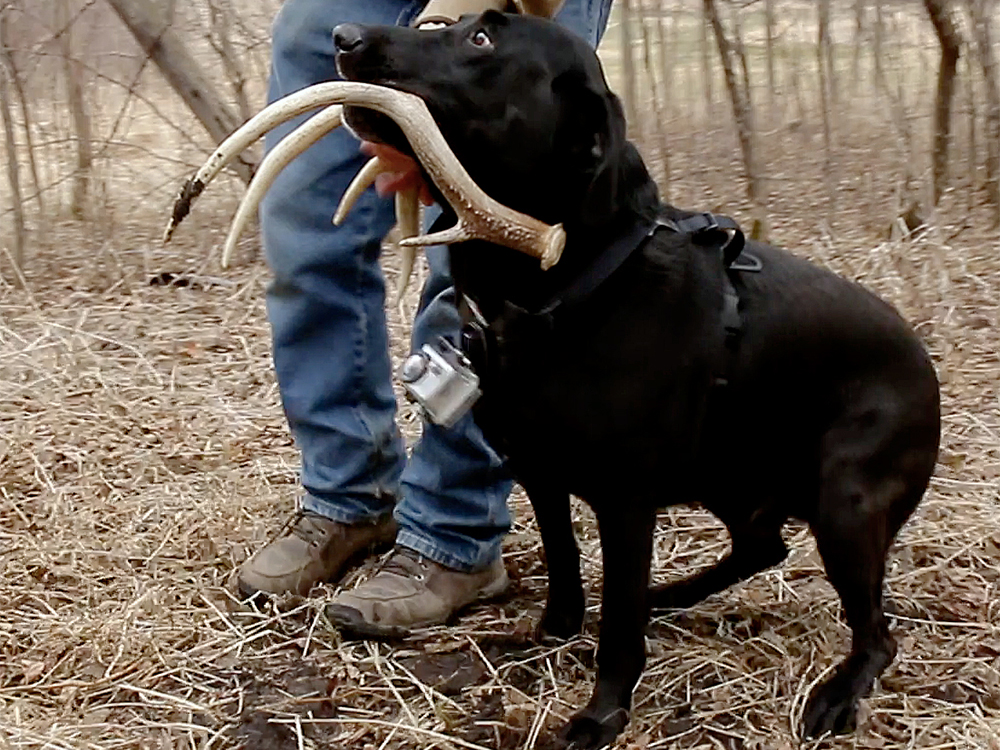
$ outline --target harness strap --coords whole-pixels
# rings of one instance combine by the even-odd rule
[[[685,218],[673,220],[661,218],[657,220],[657,228],[663,227],[679,233],[690,233],[697,244],[719,246],[724,266],[729,269],[740,255],[745,245],[745,238],[739,224],[730,217],[703,212]]]
[[[743,322],[740,313],[740,299],[731,277],[734,271],[761,271],[762,263],[756,256],[742,254],[745,244],[745,237],[737,222],[729,217],[704,212],[677,220],[659,219],[653,231],[662,228],[681,233],[690,233],[695,244],[717,248],[724,270],[722,277],[723,305],[721,313],[721,321],[724,331],[724,350],[721,371],[714,379],[715,386],[728,385],[729,375],[734,369],[736,352],[743,333]]]

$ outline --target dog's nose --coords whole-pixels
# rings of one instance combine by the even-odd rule
[[[354,51],[361,47],[364,42],[363,33],[361,27],[355,24],[345,23],[336,26],[333,31],[333,37],[337,51],[342,52],[349,52]]]

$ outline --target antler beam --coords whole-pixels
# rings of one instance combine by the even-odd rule
[[[441,232],[403,239],[402,246],[412,247],[480,239],[511,248],[540,259],[543,270],[549,268],[558,261],[565,243],[565,234],[561,225],[551,226],[502,205],[485,194],[474,182],[448,146],[423,101],[412,94],[371,84],[337,81],[312,86],[273,103],[250,120],[223,142],[202,167],[185,185],[176,202],[163,240],[168,241],[177,226],[190,211],[191,205],[226,164],[269,130],[305,112],[325,107],[324,111],[298,128],[271,151],[259,169],[241,205],[227,239],[223,260],[224,267],[237,237],[280,169],[324,135],[340,125],[340,108],[329,105],[343,104],[371,108],[392,118],[402,129],[419,161],[458,217],[457,225]]]

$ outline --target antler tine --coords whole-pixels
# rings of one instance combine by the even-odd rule
[[[342,82],[328,82],[308,87],[285,97],[269,105],[241,126],[221,143],[194,176],[186,182],[174,204],[171,219],[164,233],[163,242],[169,242],[176,228],[190,212],[193,203],[210,183],[228,164],[262,136],[279,125],[306,112],[330,105],[343,103]],[[330,130],[337,126],[331,125]]]
[[[395,194],[395,207],[400,240],[399,246],[401,253],[400,275],[397,284],[397,305],[401,318],[406,319],[403,297],[408,286],[413,269],[417,251],[416,247],[402,244],[404,241],[418,235],[420,230],[420,219],[419,188],[410,188]]]
[[[342,107],[338,105],[330,106],[318,113],[288,135],[274,148],[270,151],[261,163],[240,203],[231,225],[224,247],[221,263],[223,268],[227,268],[239,237],[254,215],[261,201],[281,171],[297,156],[306,150],[325,135],[342,124]]]
[[[384,162],[377,157],[372,157],[362,168],[349,185],[339,203],[333,218],[334,225],[340,225],[363,192],[374,183],[378,175],[388,170]]]
[[[358,173],[345,191],[333,218],[333,224],[340,225],[363,192],[374,183],[378,175],[388,170],[384,162],[377,157],[372,157]],[[395,193],[395,210],[400,239],[408,239],[415,236],[419,233],[420,210],[419,205],[419,191],[414,188],[401,191]],[[406,318],[403,302],[403,297],[408,286],[415,260],[416,247],[400,245],[401,257],[400,274],[397,285],[397,304],[401,318]]]

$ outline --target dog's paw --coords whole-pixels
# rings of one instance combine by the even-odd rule
[[[579,607],[579,611],[568,611],[547,606],[537,627],[536,638],[540,643],[549,640],[567,640],[580,632],[582,628],[583,614],[583,608]]]
[[[550,639],[561,640],[566,640],[581,632],[585,610],[585,603],[582,589],[566,593],[565,589],[573,589],[564,585],[562,594],[554,597],[551,591],[536,631],[536,636],[540,643]]]
[[[629,716],[628,711],[623,708],[617,708],[602,716],[598,716],[588,709],[581,712],[574,716],[560,732],[558,738],[560,747],[566,750],[599,750],[606,747],[621,733],[628,721]]]
[[[803,733],[805,737],[818,737],[827,732],[835,734],[843,734],[851,732],[856,728],[857,698],[849,680],[840,674],[835,674],[832,678],[817,687],[807,702],[803,715]]]

